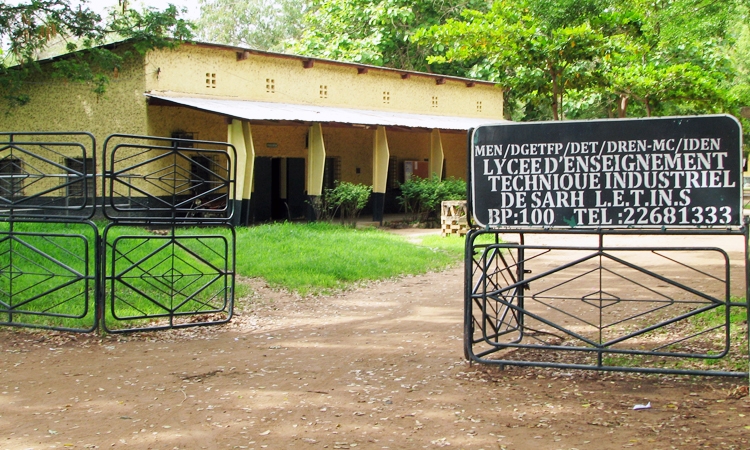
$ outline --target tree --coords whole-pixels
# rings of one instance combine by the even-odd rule
[[[500,83],[506,90],[506,104],[520,98],[538,109],[545,104],[550,108],[553,120],[564,118],[564,103],[566,89],[578,87],[597,77],[599,64],[604,55],[604,36],[587,21],[580,18],[564,26],[565,19],[546,21],[532,14],[531,2],[523,0],[495,2],[489,12],[465,10],[460,19],[450,19],[444,24],[421,30],[415,35],[415,41],[431,46],[436,53],[429,57],[427,61],[441,63],[456,61],[474,63],[469,75]]]
[[[72,8],[70,0],[26,0],[14,4],[0,3],[0,42],[5,44],[0,57],[0,94],[11,108],[25,104],[29,99],[24,90],[25,81],[40,69],[39,58],[43,51],[62,42],[63,53],[72,53],[69,57],[52,62],[52,75],[73,81],[89,84],[94,92],[100,95],[104,93],[111,77],[115,75],[125,60],[137,54],[144,54],[151,49],[175,47],[182,40],[192,38],[192,25],[179,17],[180,12],[172,4],[164,11],[148,8],[140,12],[127,8],[125,3],[121,10],[113,12],[105,20],[87,7]],[[101,45],[128,38],[133,44],[133,50],[119,51]]]
[[[444,23],[447,19],[458,17],[465,8],[473,8],[483,10],[487,8],[487,0],[458,0],[446,1],[424,0],[313,0],[313,4],[305,17],[305,29],[298,41],[289,50],[300,54],[410,70],[432,71],[426,60],[429,51],[410,38],[418,29]],[[462,68],[444,67],[442,73],[449,74],[450,70],[460,72]]]
[[[433,50],[427,61],[471,64],[469,75],[498,82],[506,88],[506,110],[514,119],[529,120],[550,118],[615,116],[624,117],[630,112],[640,115],[686,114],[723,111],[729,106],[728,85],[734,76],[728,53],[734,39],[729,27],[745,0],[677,0],[663,1],[643,0],[496,0],[489,12],[465,11],[460,18],[417,32],[414,39]]]
[[[632,26],[611,36],[611,41],[614,49],[606,71],[609,91],[617,98],[617,116],[626,117],[631,99],[640,103],[640,114],[648,116],[654,115],[717,112],[725,108],[727,103],[726,82],[734,76],[726,50],[729,40],[728,29],[729,19],[740,2],[732,0],[718,2],[698,0],[675,0],[668,2],[648,2],[641,0],[620,0],[614,3],[620,15],[629,17]]]
[[[306,2],[295,0],[201,0],[201,17],[197,23],[197,34],[200,39],[224,44],[237,45],[245,45],[264,50],[279,50],[283,48],[285,42],[295,40],[300,34],[302,30],[302,18],[308,8]]]

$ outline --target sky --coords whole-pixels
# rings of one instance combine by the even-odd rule
[[[194,20],[198,19],[200,12],[200,7],[199,0],[129,0],[129,6],[138,10],[142,9],[144,5],[156,8],[161,10],[166,9],[169,4],[173,4],[180,9],[184,7],[188,9],[188,13],[184,17],[188,19]],[[81,2],[89,6],[93,10],[100,14],[106,13],[107,8],[118,7],[118,0],[90,0]]]

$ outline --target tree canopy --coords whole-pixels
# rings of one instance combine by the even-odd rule
[[[312,4],[304,19],[304,30],[298,41],[288,49],[293,52],[312,56],[412,70],[433,71],[427,60],[428,50],[410,39],[421,28],[444,23],[447,19],[458,17],[462,11],[468,8],[482,10],[486,9],[488,2],[484,0],[455,0],[449,1],[427,0],[312,0]],[[444,73],[455,69],[445,66]]]
[[[264,50],[281,50],[285,44],[298,38],[302,30],[302,20],[307,7],[305,2],[297,0],[201,0],[201,16],[197,23],[197,35],[201,40],[233,45],[245,45]]]
[[[128,8],[126,2],[121,2],[121,8],[111,12],[105,19],[84,5],[73,6],[70,0],[22,0],[12,4],[0,2],[0,84],[0,94],[11,108],[25,104],[29,99],[24,90],[25,81],[40,69],[40,58],[55,55],[49,53],[50,47],[59,48],[58,53],[72,53],[71,57],[58,59],[52,62],[52,75],[69,80],[88,84],[99,95],[104,94],[111,77],[116,75],[124,61],[135,54],[143,54],[151,49],[177,46],[179,41],[192,38],[192,25],[178,16],[184,12],[171,5],[163,11],[150,8],[139,11]],[[133,44],[133,50],[117,51],[101,45],[124,39],[130,40]]]
[[[734,40],[732,18],[747,13],[742,1],[676,0],[665,2],[633,0],[497,0],[488,12],[464,11],[460,18],[448,20],[445,24],[422,28],[413,39],[433,50],[428,62],[471,62],[470,75],[497,81],[506,88],[509,112],[517,119],[527,119],[626,116],[633,109],[627,106],[637,101],[635,115],[716,112],[730,106],[726,90],[734,75],[728,52]]]

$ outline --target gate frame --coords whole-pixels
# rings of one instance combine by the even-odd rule
[[[520,236],[518,266],[515,272],[517,277],[512,285],[523,289],[525,274],[523,264],[524,234],[590,235],[598,237],[599,251],[605,248],[603,244],[604,237],[613,235],[626,236],[647,235],[678,236],[743,236],[744,240],[743,254],[745,283],[745,302],[731,302],[729,294],[731,280],[728,276],[730,269],[730,260],[726,257],[727,284],[726,289],[727,321],[730,307],[743,307],[750,318],[750,261],[748,247],[750,240],[750,218],[745,217],[743,226],[739,228],[692,230],[678,229],[674,230],[640,229],[636,230],[618,229],[584,229],[576,230],[554,229],[496,229],[472,227],[466,235],[465,254],[464,313],[464,356],[468,361],[499,366],[503,369],[505,365],[609,371],[694,375],[743,377],[748,378],[750,371],[738,372],[637,367],[602,365],[602,355],[612,353],[635,354],[648,354],[647,352],[627,351],[612,352],[602,348],[593,348],[589,351],[597,354],[597,365],[591,365],[497,359],[487,359],[486,356],[514,345],[499,344],[494,348],[475,354],[472,345],[485,340],[474,341],[474,326],[476,322],[473,313],[474,301],[478,298],[485,298],[487,293],[473,294],[473,275],[475,266],[474,251],[474,241],[477,236],[484,234],[494,234],[496,244],[500,243],[500,234],[516,234]],[[590,246],[583,247],[565,246],[555,247],[551,246],[533,245],[536,249],[575,250],[595,250]],[[518,314],[519,331],[523,334],[525,309],[520,306],[512,309]],[[669,247],[670,250],[712,250],[712,248],[682,247]],[[748,340],[748,355],[750,358],[750,325],[745,333]],[[633,247],[623,247],[616,250],[633,250]],[[731,345],[729,333],[727,334],[727,345]],[[546,349],[542,344],[534,348]],[[648,250],[648,247],[642,247],[638,250]],[[571,347],[571,351],[583,351]],[[542,278],[544,274],[532,278]],[[722,249],[714,248],[726,254]],[[483,312],[482,317],[487,317]]]
[[[0,231],[0,241],[8,241],[11,253],[17,236],[68,238],[83,239],[90,251],[82,257],[86,269],[75,278],[74,282],[86,282],[86,290],[79,295],[71,298],[76,301],[84,300],[82,317],[44,311],[25,311],[19,314],[80,319],[92,314],[92,323],[79,328],[13,321],[14,293],[12,286],[8,294],[8,307],[0,310],[0,326],[31,328],[71,332],[88,333],[101,329],[112,334],[159,329],[214,325],[229,322],[234,313],[236,275],[236,234],[233,222],[235,210],[232,200],[236,195],[236,149],[232,144],[225,142],[123,134],[110,134],[105,140],[102,148],[98,148],[94,134],[82,131],[43,131],[39,132],[19,131],[0,131],[0,144],[4,145],[3,149],[19,147],[18,151],[36,157],[44,163],[61,169],[61,173],[34,172],[33,176],[38,179],[68,177],[72,175],[80,179],[65,182],[16,200],[12,196],[0,213],[0,222],[8,223],[8,232]],[[200,227],[214,225],[229,229],[229,236],[225,237],[227,258],[217,276],[223,277],[223,308],[219,310],[183,312],[170,310],[168,325],[110,330],[105,322],[107,302],[106,283],[116,278],[107,274],[107,231],[114,226],[131,227],[143,227],[156,226],[170,228],[172,240],[177,240],[183,236],[175,236],[175,229],[188,226]],[[107,168],[107,146],[111,138],[134,139],[141,141],[137,144],[129,143],[142,149],[158,149],[180,154],[180,150],[190,153],[226,154],[226,173],[212,191],[219,191],[224,187],[226,200],[223,208],[216,208],[208,202],[202,203],[199,194],[189,197],[190,207],[178,206],[173,199],[167,206],[169,217],[148,215],[150,208],[141,209],[147,214],[136,217],[107,215],[107,207],[113,196],[107,194],[107,186],[114,182],[116,174]],[[15,230],[16,223],[66,223],[92,228],[94,238],[90,240],[79,232],[69,234],[60,233],[52,234]],[[66,167],[46,154],[37,154],[23,149],[23,145],[44,146],[59,159],[70,155],[70,151],[58,152],[54,147],[71,147],[81,149],[81,154],[72,157],[92,160],[94,170],[90,173],[84,161],[84,172]],[[81,205],[57,204],[56,200],[65,198],[64,195],[48,195],[73,184],[80,183],[85,194]],[[174,317],[217,313],[227,314],[222,320],[197,320],[193,322],[176,324]],[[111,222],[102,232],[92,220],[98,212]],[[205,149],[183,147],[184,143],[208,145]],[[39,296],[71,284],[63,284],[25,301],[32,301]],[[97,173],[97,161],[101,155],[102,172]],[[27,201],[36,197],[46,201],[40,204]],[[168,144],[143,144],[148,141]],[[21,273],[9,268],[9,274]],[[102,179],[102,185],[97,184],[97,177]],[[117,206],[113,203],[112,210],[117,212]],[[48,136],[59,140],[44,140]],[[187,236],[193,240],[199,236]],[[18,177],[26,178],[28,173]]]
[[[20,206],[21,212],[14,202],[10,202],[8,210],[0,213],[0,221],[8,223],[8,233],[0,233],[5,239],[14,240],[16,236],[52,236],[60,238],[82,238],[88,247],[93,247],[93,261],[89,259],[89,253],[82,256],[87,273],[79,277],[79,281],[83,279],[89,288],[81,296],[84,302],[83,309],[88,313],[93,312],[93,320],[90,326],[78,328],[20,322],[13,322],[13,311],[2,311],[10,320],[0,322],[0,326],[40,329],[81,333],[89,333],[97,330],[102,309],[100,299],[102,292],[102,281],[99,273],[101,253],[101,236],[92,220],[97,208],[97,183],[96,179],[97,151],[96,137],[91,133],[82,131],[1,131],[0,142],[9,146],[50,146],[50,151],[64,157],[63,153],[57,153],[51,148],[60,147],[76,147],[81,149],[80,157],[85,160],[90,157],[93,163],[93,173],[78,174],[84,187],[91,186],[92,196],[82,195],[83,202],[80,206],[31,205],[36,212],[31,214],[26,211],[29,207]],[[16,224],[27,223],[46,223],[72,224],[91,227],[93,231],[93,243],[80,234],[54,234],[26,232],[14,230]],[[33,311],[20,314],[29,315],[81,319],[86,316],[74,317],[40,311]],[[44,190],[27,198],[44,198],[43,194],[55,191],[69,186],[72,182],[68,182]],[[54,161],[47,155],[35,155],[44,163],[63,168],[59,162]],[[38,178],[59,178],[60,174],[37,173]],[[28,137],[57,137],[59,140],[33,140]],[[76,171],[69,169],[61,175],[68,176]],[[12,305],[13,292],[9,292],[9,301]],[[72,137],[69,141],[61,140],[60,137]]]
[[[236,234],[234,226],[234,201],[237,190],[237,150],[231,143],[190,139],[114,133],[106,137],[102,146],[103,180],[101,193],[103,200],[102,213],[110,222],[102,234],[100,271],[102,282],[102,294],[100,298],[102,311],[100,326],[110,334],[215,325],[229,322],[234,314],[234,293],[236,285]],[[106,291],[107,287],[113,287],[121,278],[115,271],[116,255],[107,240],[108,231],[117,227],[149,227],[159,226],[167,230],[167,235],[173,243],[183,238],[195,239],[195,236],[178,236],[176,230],[184,227],[219,226],[230,228],[230,237],[227,248],[231,262],[224,260],[226,269],[219,275],[229,278],[224,304],[227,316],[219,320],[205,320],[187,323],[175,323],[175,318],[220,313],[215,310],[183,312],[170,308],[167,313],[151,315],[146,314],[133,320],[168,319],[167,325],[163,323],[118,329],[107,326],[107,312],[115,309],[116,298]],[[189,158],[185,153],[196,153],[225,154],[227,173],[218,186],[209,191],[215,191],[226,188],[226,200],[220,217],[204,217],[202,213],[217,212],[201,203],[201,193],[185,199],[177,199],[177,187],[173,186],[171,201],[161,208],[142,207],[131,209],[118,207],[112,194],[118,181],[118,174],[145,165],[141,162],[120,168],[115,154],[120,148],[141,150],[145,154],[155,151],[162,151],[168,156]],[[226,148],[225,149],[186,147],[187,142],[191,145],[203,145]],[[112,322],[120,321],[113,312]],[[154,215],[155,210],[169,215]],[[144,191],[146,198],[152,198],[152,194]],[[154,240],[164,240],[165,236],[157,236]],[[174,291],[169,298],[174,299]],[[106,266],[111,260],[111,267]],[[111,191],[108,197],[107,188]]]

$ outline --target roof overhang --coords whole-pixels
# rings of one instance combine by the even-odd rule
[[[182,106],[223,115],[230,118],[251,121],[268,121],[345,124],[364,126],[378,126],[416,128],[464,131],[483,125],[501,122],[501,120],[493,119],[432,115],[321,106],[283,103],[187,97],[178,97],[150,94],[146,93],[152,103]]]

